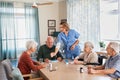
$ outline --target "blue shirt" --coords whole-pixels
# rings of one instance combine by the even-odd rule
[[[78,45],[76,45],[74,50],[70,50],[70,48],[76,41],[79,37],[81,35],[79,33],[72,29],[70,29],[67,36],[62,32],[58,34],[58,42],[61,42],[59,43],[64,44],[64,47],[65,53],[74,54],[79,55],[80,53],[80,46]]]
[[[105,65],[105,69],[115,68],[116,70],[113,74],[109,74],[109,76],[111,76],[113,78],[119,78],[120,76],[120,54],[116,54],[116,55],[112,57],[112,56],[106,61]]]

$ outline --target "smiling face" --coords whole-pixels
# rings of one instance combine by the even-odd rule
[[[89,54],[90,52],[91,54],[92,50],[94,47],[92,43],[88,41],[89,42],[85,42],[84,47],[84,52]]]
[[[35,44],[34,47],[32,47],[29,49],[33,52],[35,52],[37,48],[37,46]]]
[[[61,32],[65,32],[66,30],[64,26],[62,25],[60,25],[60,30]]]
[[[114,51],[110,46],[110,44],[109,44],[106,49],[108,55],[112,56],[113,55],[113,51]]]
[[[65,32],[69,31],[69,25],[65,22],[61,22],[60,25],[60,31],[65,33]]]
[[[54,41],[52,37],[48,37],[46,43],[46,44],[48,48],[52,48]]]
[[[87,53],[91,53],[92,50],[90,46],[86,45],[85,44],[84,51]]]

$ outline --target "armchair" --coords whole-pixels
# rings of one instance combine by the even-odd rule
[[[28,80],[43,80],[43,78],[32,78],[32,74],[28,74],[22,75],[20,71],[17,67],[13,69],[12,66],[12,65],[9,59],[6,59],[1,62],[1,63],[3,66],[5,70],[6,74],[8,80],[25,80],[22,78],[27,77],[31,78]]]
[[[14,68],[14,69],[11,74],[12,74],[12,76],[13,80],[25,80],[22,78],[27,77],[29,77],[29,80],[43,80],[43,78],[32,78],[32,74],[28,74],[22,75],[19,69],[20,68]]]

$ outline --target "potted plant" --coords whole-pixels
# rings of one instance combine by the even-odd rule
[[[101,51],[105,49],[105,43],[102,41],[99,42],[99,43]]]
[[[102,40],[101,42],[99,42],[100,47],[105,48],[105,44]]]

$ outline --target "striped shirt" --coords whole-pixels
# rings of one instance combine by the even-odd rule
[[[109,76],[111,76],[113,78],[120,78],[120,54],[116,54],[118,55],[112,56],[106,61],[105,65],[105,69],[115,68],[116,70],[113,74],[109,74]]]

